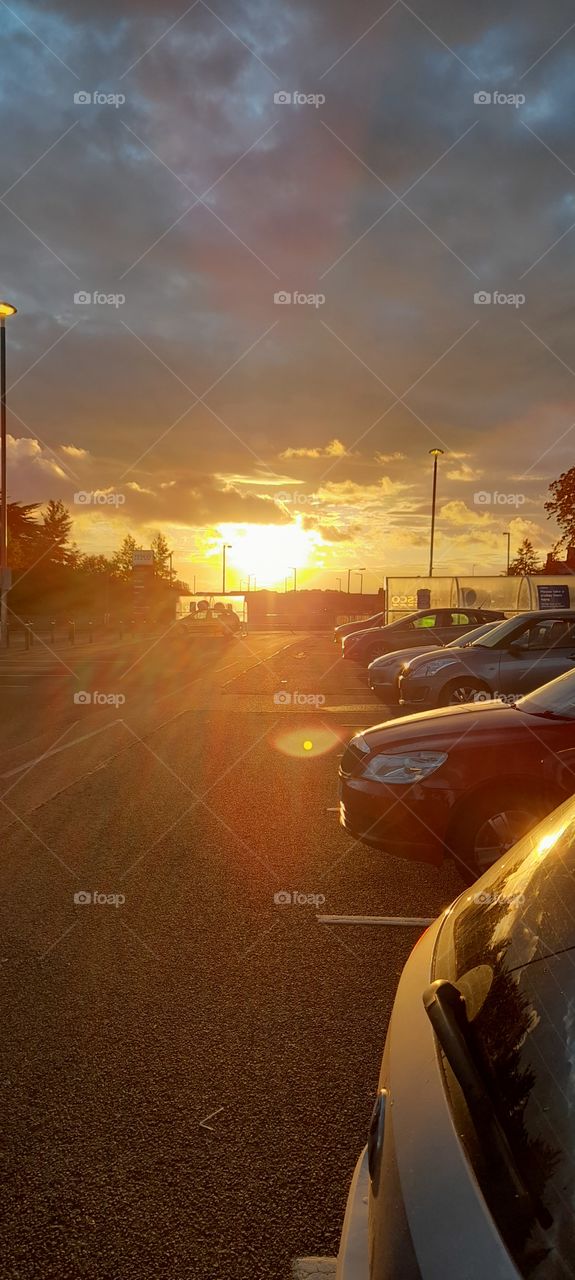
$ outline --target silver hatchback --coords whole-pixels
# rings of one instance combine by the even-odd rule
[[[575,800],[571,798],[536,827],[465,893],[421,936],[402,973],[388,1030],[378,1089],[366,1146],[359,1159],[351,1185],[339,1255],[332,1274],[339,1280],[514,1280],[567,1280],[575,1274]]]

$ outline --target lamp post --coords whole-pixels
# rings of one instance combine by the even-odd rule
[[[342,588],[342,578],[340,577],[336,577],[336,580],[338,584],[338,589],[341,594]]]
[[[360,594],[363,594],[363,576],[364,570],[356,570],[355,572],[357,573],[360,578]]]
[[[354,573],[361,573],[365,572],[365,567],[362,567],[358,569],[348,569],[347,574],[347,593],[350,594],[351,574]]]
[[[8,642],[8,614],[7,597],[8,593],[7,524],[7,443],[6,420],[6,343],[5,320],[17,313],[16,307],[6,302],[0,302],[0,580],[0,647],[6,647]]]
[[[511,561],[510,550],[511,531],[503,532],[503,537],[507,538],[507,566],[506,573],[509,577],[510,559]]]
[[[233,544],[224,544],[222,549],[223,553],[222,576],[222,594],[226,595],[226,553],[229,548],[230,550]]]
[[[430,547],[429,576],[433,576],[433,564],[434,542],[435,529],[436,507],[437,475],[438,457],[444,455],[444,450],[436,448],[430,450],[429,454],[434,457],[433,472],[432,505]]]
[[[293,581],[294,585],[293,587],[295,593],[297,590],[297,567],[290,566],[291,571],[293,574]]]

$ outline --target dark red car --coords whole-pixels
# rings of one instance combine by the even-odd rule
[[[575,791],[575,673],[565,674],[511,705],[496,701],[424,712],[367,729],[349,741],[340,766],[341,790],[340,821],[349,833],[364,842],[403,857],[438,862],[446,855],[453,855],[468,879],[479,875],[518,840],[530,827]]]

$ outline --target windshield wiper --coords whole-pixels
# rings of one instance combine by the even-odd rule
[[[514,1205],[529,1223],[535,1215],[543,1227],[548,1227],[552,1220],[550,1214],[532,1193],[519,1168],[501,1120],[488,1082],[475,1051],[472,1028],[468,1020],[465,999],[455,985],[443,978],[431,984],[423,994],[423,1003],[439,1043],[463,1093],[480,1145],[493,1161],[512,1194]]]

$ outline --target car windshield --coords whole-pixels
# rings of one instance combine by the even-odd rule
[[[523,711],[535,715],[546,716],[550,718],[557,717],[575,720],[575,672],[568,672],[537,689],[532,693],[520,699],[516,705]]]
[[[475,1058],[494,1101],[520,1174],[551,1225],[520,1226],[518,1211],[511,1196],[497,1204],[481,1157],[481,1135],[473,1130],[461,1094],[447,1070],[446,1081],[460,1132],[469,1136],[469,1156],[503,1237],[518,1262],[522,1275],[541,1280],[575,1276],[575,1114],[573,1099],[575,1048],[575,798],[571,798],[500,859],[448,912],[436,945],[433,977],[453,982],[464,996]]]
[[[491,629],[484,636],[472,642],[478,647],[495,648],[501,647],[508,637],[512,635],[522,620],[517,618],[512,618],[498,624]]]
[[[446,644],[445,647],[450,647],[454,648],[467,647],[474,643],[493,629],[495,625],[494,623],[487,623],[472,630],[464,636],[460,635]]]

